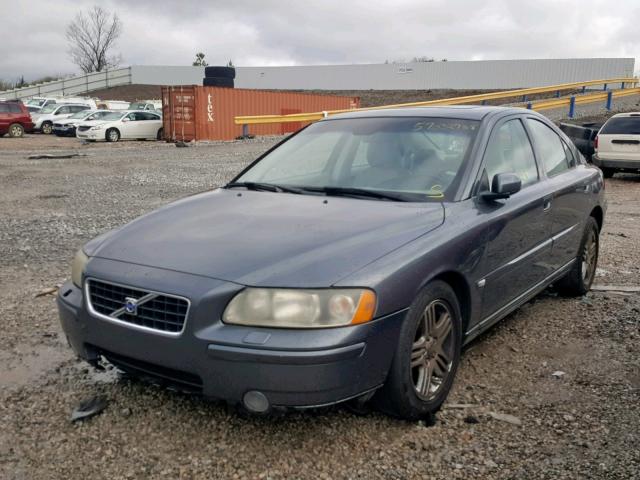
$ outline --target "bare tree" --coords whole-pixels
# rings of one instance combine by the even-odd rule
[[[110,55],[115,43],[122,31],[122,24],[116,13],[111,14],[97,5],[84,12],[78,13],[73,21],[67,26],[66,35],[70,46],[69,53],[73,61],[84,73],[97,72],[117,66],[121,59],[120,55]]]

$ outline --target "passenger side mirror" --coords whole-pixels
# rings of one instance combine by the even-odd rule
[[[520,191],[522,184],[521,180],[518,175],[511,173],[500,173],[493,176],[491,191],[482,192],[480,195],[485,200],[492,200],[509,198],[512,195]]]
[[[124,117],[122,120],[122,122],[129,122],[130,120],[130,118],[128,117]]]

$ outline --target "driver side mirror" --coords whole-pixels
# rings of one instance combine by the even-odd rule
[[[122,120],[122,122],[129,122],[130,120],[130,118],[128,117],[124,117]]]
[[[494,176],[492,182],[491,191],[487,191],[480,194],[482,199],[487,200],[505,199],[518,192],[521,190],[522,182],[518,175],[511,173],[499,173]]]

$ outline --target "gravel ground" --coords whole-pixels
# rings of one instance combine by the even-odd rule
[[[155,141],[82,146],[75,141],[37,135],[21,139],[0,138],[0,311],[4,326],[0,341],[0,479],[156,478],[445,479],[455,478],[626,479],[640,477],[640,325],[640,296],[593,292],[579,299],[559,299],[550,290],[518,310],[466,349],[452,394],[433,427],[394,420],[376,413],[358,417],[339,407],[264,418],[244,418],[220,404],[126,380],[110,370],[99,374],[75,359],[63,340],[52,295],[34,297],[44,289],[61,283],[69,274],[72,255],[87,239],[175,199],[221,184],[277,140],[270,138],[179,148]],[[598,284],[633,285],[640,284],[640,175],[618,175],[606,183],[609,208],[602,237]],[[102,415],[72,425],[68,415],[80,401],[96,394],[105,395],[109,403]],[[88,156],[58,160],[27,160],[28,153],[49,152],[81,152]],[[520,425],[496,419],[491,413],[516,416]]]

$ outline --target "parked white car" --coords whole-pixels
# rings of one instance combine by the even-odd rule
[[[47,134],[51,134],[53,130],[53,123],[59,120],[65,119],[78,112],[88,110],[91,108],[85,104],[57,104],[50,104],[43,107],[39,113],[35,113],[31,115],[34,126],[34,130]]]
[[[97,103],[98,108],[109,110],[115,110],[119,111],[128,110],[134,110],[130,108],[130,102],[117,100],[98,100]]]
[[[84,122],[77,126],[76,135],[78,138],[90,141],[103,141],[116,142],[122,139],[156,139],[160,140],[162,137],[162,117],[158,113],[141,111],[127,111],[125,112],[113,112],[99,120]]]
[[[113,112],[107,110],[83,110],[63,119],[57,120],[53,124],[53,133],[58,136],[76,136],[76,128],[78,124],[88,121],[99,120]]]
[[[614,115],[607,120],[598,133],[594,144],[595,153],[592,157],[593,163],[602,169],[605,178],[611,178],[615,172],[640,172],[640,112],[628,112]]]

